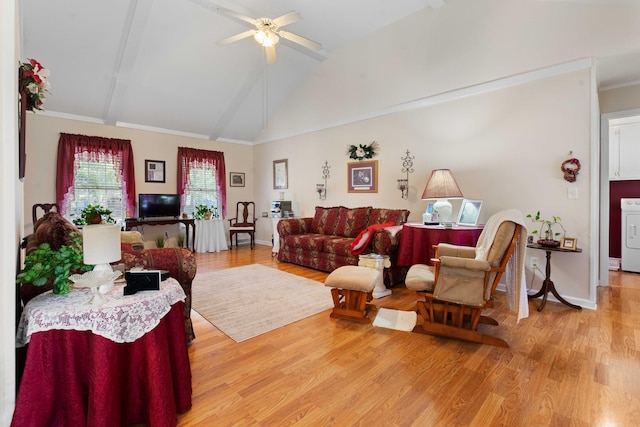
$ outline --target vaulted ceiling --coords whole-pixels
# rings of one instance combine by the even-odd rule
[[[21,0],[22,59],[35,58],[51,71],[51,89],[44,106],[48,114],[147,129],[158,129],[229,142],[252,143],[266,126],[269,120],[314,70],[334,52],[413,13],[426,10],[436,13],[438,9],[447,7],[446,0],[322,0],[111,0]],[[252,26],[223,12],[219,8],[229,9],[244,16],[275,18],[294,10],[300,13],[302,19],[286,26],[286,30],[322,44],[320,51],[307,49],[283,39],[276,45],[277,63],[268,66],[263,49],[251,36],[221,47],[216,42],[248,30]],[[618,84],[625,81],[640,80],[640,53],[630,52],[626,55],[601,59],[601,84]],[[597,3],[604,0],[564,0]],[[629,0],[608,0],[614,3],[624,3]]]

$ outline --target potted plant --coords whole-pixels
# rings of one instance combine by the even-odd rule
[[[115,223],[115,220],[111,216],[112,211],[100,205],[94,205],[88,204],[80,213],[80,218],[73,219],[73,223],[77,225],[100,224],[103,220],[107,223]]]
[[[185,234],[181,233],[177,235],[177,243],[178,247],[184,247],[185,239]]]
[[[159,248],[163,248],[165,245],[165,236],[161,235],[160,235],[155,238],[156,247]]]
[[[209,218],[210,216],[210,212],[209,207],[203,204],[195,206],[195,211],[193,217],[194,219],[198,220],[207,219],[204,217],[208,215],[206,214],[209,213]]]
[[[543,246],[556,247],[560,245],[560,241],[556,239],[560,235],[564,236],[566,232],[560,221],[561,221],[561,217],[557,216],[552,216],[551,219],[545,219],[541,217],[540,211],[537,211],[535,215],[529,214],[526,217],[530,219],[535,223],[540,223],[540,230],[532,230],[532,234],[542,237],[536,242]],[[554,226],[558,226],[562,229],[562,233],[558,231],[554,231]]]
[[[52,283],[53,287],[53,292],[62,295],[66,295],[70,289],[69,277],[72,273],[89,271],[93,269],[93,265],[85,265],[83,261],[82,238],[78,233],[73,233],[71,245],[62,245],[59,250],[52,250],[48,243],[41,243],[38,248],[29,253],[25,258],[25,267],[18,273],[16,283],[31,283],[36,286],[42,286],[48,283]]]

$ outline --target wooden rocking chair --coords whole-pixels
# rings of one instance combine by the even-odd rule
[[[447,244],[439,244],[436,249],[436,256],[433,260],[435,268],[433,270],[424,265],[415,265],[410,268],[405,281],[407,288],[417,290],[425,299],[417,302],[418,313],[424,318],[423,324],[415,327],[413,331],[434,335],[457,338],[468,341],[503,347],[509,347],[505,340],[478,332],[478,324],[498,325],[497,321],[481,314],[484,309],[493,307],[492,296],[504,272],[522,231],[522,226],[510,221],[504,221],[498,227],[493,241],[487,254],[486,260],[476,258],[476,248],[458,246]]]

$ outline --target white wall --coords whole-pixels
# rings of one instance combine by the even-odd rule
[[[0,183],[0,199],[4,201],[0,223],[0,274],[4,289],[0,294],[0,364],[0,425],[9,425],[13,412],[15,400],[15,283],[17,248],[19,239],[22,187],[18,179],[17,161],[18,157],[17,142],[17,119],[18,115],[16,97],[18,92],[17,83],[18,42],[17,1],[2,1],[0,6],[0,165],[2,172]]]
[[[600,105],[601,113],[604,114],[636,109],[640,108],[640,84],[634,84],[636,85],[631,85],[603,90],[599,92]]]
[[[515,208],[526,214],[541,210],[544,216],[558,215],[562,217],[568,236],[576,237],[583,252],[579,254],[555,254],[552,260],[553,278],[561,293],[585,305],[590,297],[589,250],[591,245],[589,233],[590,180],[591,70],[585,69],[512,87],[463,98],[425,108],[393,114],[255,146],[256,176],[269,178],[256,183],[256,201],[260,209],[267,210],[271,200],[277,200],[279,191],[272,188],[272,160],[288,158],[290,187],[285,191],[285,199],[293,201],[294,212],[304,216],[313,215],[314,206],[368,206],[411,209],[410,220],[418,221],[427,203],[419,199],[430,171],[436,168],[451,168],[465,197],[484,200],[480,221],[484,222],[492,214],[502,209]],[[371,194],[353,194],[347,192],[347,144],[368,143],[373,140],[379,141],[381,148],[377,159],[379,163],[379,192]],[[395,180],[401,177],[402,158],[408,148],[414,157],[414,173],[410,175],[410,195],[408,200],[402,200]],[[560,166],[570,153],[581,160],[582,166],[578,181],[572,185],[564,181]],[[321,182],[323,164],[326,159],[331,166],[327,200],[319,202],[314,185]],[[270,225],[258,228],[258,240],[269,239]],[[579,198],[567,199],[567,187],[576,187]],[[544,258],[544,252],[529,250],[528,255]],[[331,103],[315,107],[331,110]],[[533,287],[539,288],[541,279],[539,274]]]
[[[227,187],[227,199],[228,213],[235,213],[236,202],[240,200],[251,200],[253,196],[253,150],[251,146],[225,143],[147,131],[58,118],[41,115],[29,115],[27,122],[27,157],[25,185],[24,221],[28,232],[32,231],[31,205],[55,201],[55,181],[50,177],[55,177],[58,140],[60,133],[72,133],[114,138],[130,139],[133,147],[136,179],[136,193],[177,193],[177,148],[183,146],[224,152],[227,177],[228,182],[230,172],[244,172],[246,185],[241,187]],[[145,183],[144,172],[145,160],[162,160],[166,162],[166,183]],[[151,241],[166,230],[172,237],[178,233],[178,227],[145,227],[145,241]],[[153,242],[145,246],[154,247]]]

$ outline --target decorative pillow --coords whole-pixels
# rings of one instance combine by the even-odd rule
[[[395,223],[392,225],[401,225],[406,222],[410,212],[408,210],[400,209],[388,209],[372,208],[369,218],[369,225],[379,224],[385,222],[392,221]]]
[[[339,207],[333,207],[327,208],[316,206],[315,215],[312,222],[311,231],[318,234],[333,235],[339,218],[339,214],[340,210]]]
[[[72,240],[71,237],[71,233],[79,231],[73,224],[56,212],[48,212],[35,223],[34,228],[34,232],[36,239],[37,245],[47,242],[53,250],[58,250],[61,246],[70,244]]]
[[[339,236],[352,238],[357,236],[360,232],[366,228],[369,220],[369,215],[372,207],[349,208],[341,206],[340,209],[339,219],[336,227],[335,234]]]
[[[372,225],[363,230],[354,240],[351,245],[351,255],[357,255],[363,252],[371,240],[376,230],[394,225],[395,224],[391,221],[385,223]]]

